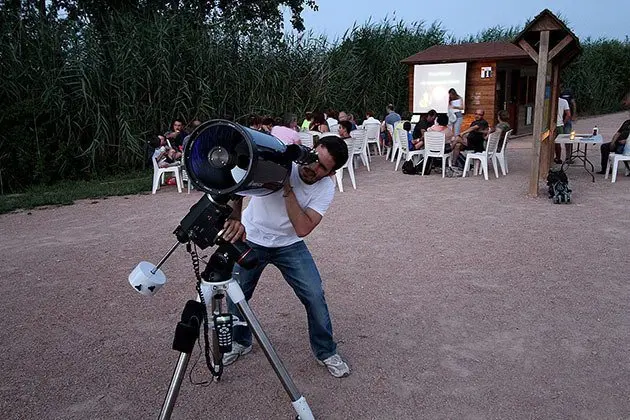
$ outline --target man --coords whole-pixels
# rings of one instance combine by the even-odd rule
[[[484,110],[480,109],[475,111],[474,118],[469,128],[463,131],[458,135],[453,138],[453,146],[452,144],[453,154],[452,161],[455,166],[457,164],[459,155],[462,150],[471,150],[476,153],[484,151],[484,145],[483,145],[485,137],[488,134],[489,128],[488,122],[483,118],[485,114]]]
[[[381,136],[382,144],[388,147],[392,146],[393,141],[390,137],[389,131],[387,129],[387,125],[395,126],[397,122],[401,121],[401,116],[394,111],[394,105],[389,103],[386,107],[387,114],[381,124]]]
[[[571,132],[564,129],[568,121],[568,126],[571,127],[571,112],[569,102],[565,99],[559,96],[558,101],[558,105],[556,127],[556,135],[563,134],[568,134]],[[562,164],[561,155],[561,144],[555,144],[555,157],[554,162],[557,164]],[[567,163],[572,163],[571,161],[572,145],[566,144],[565,151]]]
[[[338,135],[343,139],[351,138],[350,133],[353,129],[351,122],[347,120],[340,120],[339,123]]]
[[[622,154],[626,145],[627,140],[630,134],[630,118],[624,122],[613,136],[611,142],[602,144],[601,149],[601,170],[596,173],[601,174],[605,174],[608,163],[609,155],[612,152]],[[624,162],[624,163],[629,171],[630,169],[628,162]]]
[[[283,125],[274,125],[271,130],[271,135],[272,135],[279,139],[284,143],[288,145],[291,144],[301,144],[300,138],[298,132],[296,131],[297,125],[297,116],[294,114],[286,113],[283,118]]]
[[[434,125],[437,117],[437,113],[433,108],[427,113],[426,118],[422,118],[415,126],[412,135],[412,145],[415,150],[421,150],[424,146],[424,134],[430,127]]]
[[[348,158],[348,148],[345,142],[336,136],[329,135],[321,137],[317,147],[318,161],[309,165],[293,165],[292,172],[283,189],[264,197],[252,197],[241,218],[242,199],[234,203],[234,213],[225,225],[224,238],[232,242],[247,235],[247,243],[256,253],[260,263],[252,269],[246,269],[236,264],[232,275],[239,283],[247,300],[251,298],[263,270],[269,264],[275,264],[306,308],[311,348],[320,364],[325,365],[333,377],[346,377],[351,370],[336,351],[331,322],[319,273],[312,257],[302,238],[310,234],[321,221],[334,196],[335,185],[331,175],[345,164]],[[228,365],[252,350],[251,331],[246,327],[238,326],[234,328],[233,351],[224,355],[224,364]],[[237,308],[229,301],[230,312],[237,314]]]
[[[170,143],[173,148],[180,151],[180,146],[182,146],[184,138],[189,135],[184,130],[184,125],[182,121],[178,119],[173,121],[172,127],[172,131],[167,132],[164,136]]]

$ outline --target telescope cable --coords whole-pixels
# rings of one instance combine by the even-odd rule
[[[203,308],[203,319],[204,341],[204,354],[207,366],[212,375],[219,378],[221,377],[223,370],[223,364],[219,362],[218,371],[214,371],[210,357],[209,324],[206,303],[202,292],[201,285],[202,280],[199,269],[200,265],[199,261],[199,257],[196,251],[196,246],[194,245],[191,247],[189,242],[187,249],[191,255],[194,273],[197,279],[196,290]]]

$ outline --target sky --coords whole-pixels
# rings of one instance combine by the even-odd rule
[[[630,0],[500,0],[488,3],[453,0],[444,2],[416,0],[364,0],[360,1],[316,0],[320,10],[316,12],[307,10],[303,13],[306,29],[311,30],[317,34],[325,34],[330,41],[340,36],[356,22],[359,25],[369,20],[380,22],[386,16],[399,18],[407,22],[424,20],[428,25],[436,21],[442,22],[442,27],[457,38],[462,38],[487,28],[499,25],[506,27],[524,24],[528,18],[532,18],[546,8],[559,15],[580,39],[605,37],[623,40],[630,32]]]

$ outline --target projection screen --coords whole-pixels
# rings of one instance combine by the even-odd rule
[[[446,113],[448,105],[448,90],[453,87],[463,99],[465,98],[466,80],[466,62],[461,63],[414,65],[413,109],[413,113],[425,113],[434,108],[438,113]]]

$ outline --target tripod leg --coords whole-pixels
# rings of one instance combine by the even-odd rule
[[[180,388],[182,381],[183,381],[190,357],[190,354],[181,352],[174,371],[173,376],[158,419],[161,420],[166,420],[170,419]]]
[[[314,420],[313,415],[304,396],[300,393],[265,333],[261,325],[249,306],[241,289],[238,283],[234,280],[229,283],[227,290],[228,295],[234,304],[238,307],[264,352],[267,358],[292,402],[294,408],[300,420]]]
[[[219,351],[218,338],[216,328],[212,328],[212,347],[213,367],[215,374],[219,374],[218,376],[213,375],[216,381],[220,381],[220,374],[222,370],[221,366],[223,354]],[[221,314],[221,302],[224,297],[224,293],[218,294],[214,293],[211,298],[211,315]]]

